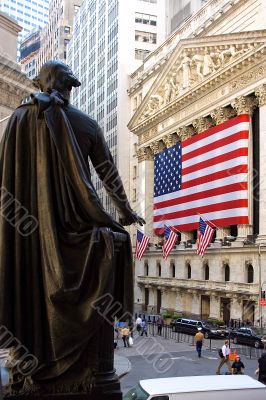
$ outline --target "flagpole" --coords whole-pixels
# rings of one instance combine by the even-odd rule
[[[219,227],[212,222],[206,218],[206,216],[203,215],[205,214],[196,213],[201,217],[203,217],[204,216],[205,221],[209,222],[212,226],[213,224],[213,228],[214,226],[217,230],[222,231]]]

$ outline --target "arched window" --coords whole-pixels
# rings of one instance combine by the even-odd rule
[[[205,264],[204,267],[204,278],[205,280],[209,280],[209,268],[208,264]]]
[[[159,261],[157,263],[157,276],[160,277],[161,275],[161,265]]]
[[[175,264],[173,261],[170,263],[171,277],[175,278],[176,271],[175,268]]]
[[[225,282],[230,281],[230,268],[228,264],[225,264],[224,267],[224,280],[227,281]]]
[[[186,269],[187,275],[187,279],[191,279],[191,267],[190,263],[186,263]]]
[[[148,261],[144,261],[144,275],[147,276],[149,275],[149,268]]]
[[[247,267],[247,283],[253,283],[254,281],[254,270],[252,264],[248,264]]]

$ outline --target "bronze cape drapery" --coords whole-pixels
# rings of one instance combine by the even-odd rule
[[[126,233],[123,227],[114,220],[104,210],[92,184],[87,156],[91,158],[92,162],[121,215],[126,215],[130,210],[121,181],[101,132],[95,121],[70,105],[55,93],[51,95],[41,93],[32,96],[31,100],[17,109],[11,117],[1,144],[0,161],[1,201],[0,226],[0,324],[5,326],[38,360],[38,366],[32,374],[34,382],[43,383],[56,381],[63,385],[67,382],[85,383],[90,380],[91,373],[97,366],[97,355],[93,355],[97,339],[97,331],[103,319],[91,304],[102,296],[110,292],[110,276],[115,270],[115,281],[114,300],[122,304],[117,316],[126,312],[131,313],[133,300],[132,261],[130,238],[122,245],[115,265],[113,240],[109,229],[116,232]],[[35,221],[36,227],[22,222],[25,211]]]

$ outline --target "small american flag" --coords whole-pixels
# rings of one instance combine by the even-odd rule
[[[136,246],[135,255],[138,260],[142,260],[141,259],[149,243],[150,239],[150,238],[141,232],[142,231],[137,230]]]
[[[202,218],[200,218],[199,225],[198,233],[197,248],[197,254],[201,255],[202,258],[204,254],[206,249],[211,241],[214,233],[214,229],[209,226]]]
[[[164,233],[165,241],[162,249],[163,253],[164,259],[168,259],[167,258],[175,244],[178,238],[178,235],[172,230],[167,226],[165,225],[164,229]]]

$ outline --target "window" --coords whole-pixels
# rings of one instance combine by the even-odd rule
[[[171,275],[172,278],[175,278],[176,270],[175,269],[175,265],[174,261],[171,261],[170,265]]]
[[[149,275],[149,268],[148,261],[144,261],[144,275],[147,276]]]
[[[157,40],[157,36],[156,33],[145,32],[139,31],[135,31],[135,41],[142,42],[144,42],[156,44]]]
[[[157,275],[159,277],[161,277],[161,265],[159,261],[157,261],[157,267],[156,265]]]
[[[225,282],[230,281],[230,268],[228,264],[225,264],[224,267],[224,280],[227,281]]]
[[[139,49],[135,49],[135,59],[139,60],[143,60],[148,56],[150,52],[149,50]]]
[[[204,267],[204,278],[205,280],[209,280],[209,268],[208,264],[205,264]]]
[[[64,29],[65,34],[66,33],[70,33],[70,27],[69,26],[65,26]]]
[[[133,179],[136,179],[137,175],[137,166],[135,166],[137,165],[133,166]]]
[[[140,13],[135,13],[135,22],[147,25],[151,25],[156,26],[157,24],[157,17],[153,15],[146,14]]]
[[[191,266],[189,262],[187,263],[186,264],[186,271],[187,279],[191,279]]]
[[[248,264],[247,267],[247,283],[253,283],[254,281],[254,270],[252,264]]]

